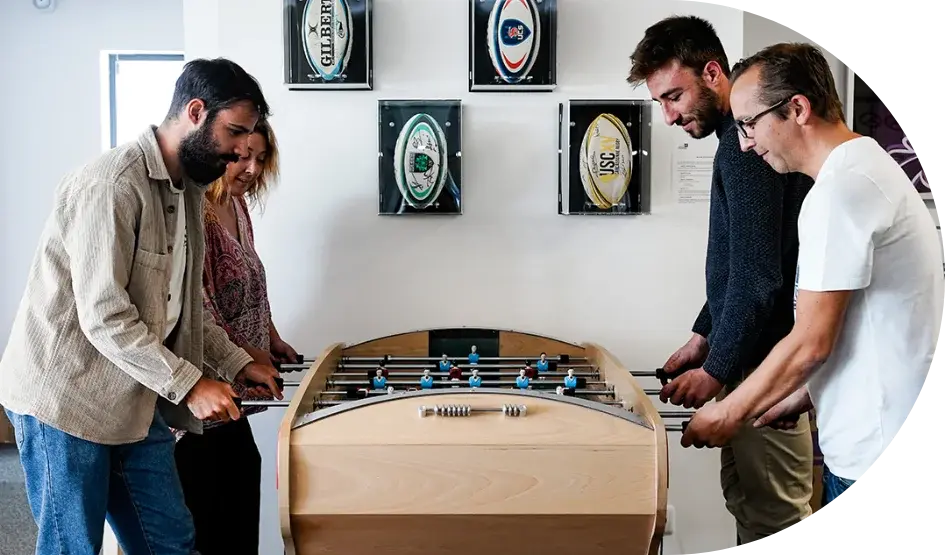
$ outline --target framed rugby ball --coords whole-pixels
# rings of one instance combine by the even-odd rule
[[[416,214],[462,214],[461,173],[461,100],[379,100],[379,215]]]
[[[559,103],[559,160],[558,213],[566,215],[627,215],[644,214],[650,212],[650,170],[651,100],[572,100],[567,104]]]
[[[469,0],[469,91],[554,91],[556,82],[557,0]]]
[[[372,25],[373,0],[284,0],[284,82],[289,89],[326,89],[373,90]]]

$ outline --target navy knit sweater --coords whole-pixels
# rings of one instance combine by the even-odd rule
[[[706,303],[693,326],[693,331],[708,338],[710,349],[704,370],[725,385],[741,380],[744,371],[757,367],[777,343],[791,331],[794,322],[793,298],[798,249],[797,221],[802,202],[814,181],[802,174],[779,174],[754,152],[742,152],[733,118],[728,114],[716,133],[720,143],[715,156],[711,189],[709,234],[706,263]]]

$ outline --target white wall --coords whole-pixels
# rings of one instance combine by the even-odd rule
[[[670,191],[670,147],[687,136],[664,125],[658,110],[653,113],[653,214],[645,217],[587,218],[558,216],[556,210],[557,102],[573,97],[648,98],[646,89],[632,90],[625,82],[631,51],[647,26],[672,13],[696,13],[714,21],[733,60],[742,55],[743,12],[703,3],[595,0],[593,10],[582,10],[582,0],[560,0],[559,90],[551,94],[471,94],[466,91],[466,0],[376,0],[375,39],[375,92],[287,92],[282,85],[281,4],[244,0],[218,2],[216,19],[208,16],[204,0],[185,0],[185,50],[188,57],[224,55],[237,61],[260,80],[274,111],[273,124],[283,149],[283,178],[256,225],[258,246],[268,266],[271,300],[277,324],[290,342],[311,355],[333,341],[351,342],[422,327],[476,325],[530,330],[576,341],[593,340],[611,349],[631,368],[652,369],[690,336],[689,329],[703,302],[707,205],[673,206]],[[401,219],[377,216],[377,99],[408,97],[463,99],[463,216]],[[670,502],[676,506],[678,535],[667,542],[666,553],[705,551],[734,545],[734,525],[725,511],[718,483],[718,451],[681,450],[672,434]],[[274,434],[281,410],[252,418],[264,458],[263,543],[269,553],[279,549],[273,470]]]
[[[52,204],[52,194],[63,174],[101,153],[100,50],[147,50],[182,51],[184,46],[182,0],[57,0],[57,9],[50,14],[34,9],[30,0],[0,0],[0,95],[0,106],[4,106],[4,122],[0,140],[0,240],[3,268],[0,274],[0,344],[5,344],[25,283],[28,267],[34,253],[38,237]]]
[[[838,58],[818,43],[779,23],[749,12],[744,12],[744,47],[746,56],[753,54],[770,45],[785,42],[800,42],[812,44],[820,48],[830,65],[840,98],[845,101],[846,97],[846,90],[847,68]]]

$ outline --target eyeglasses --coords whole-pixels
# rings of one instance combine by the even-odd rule
[[[750,138],[746,130],[750,128],[753,129],[755,124],[764,116],[774,111],[788,103],[794,95],[788,97],[754,115],[740,120],[735,120],[735,124],[740,135],[744,138]]]

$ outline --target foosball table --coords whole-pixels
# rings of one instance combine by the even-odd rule
[[[316,359],[283,369],[306,371],[290,400],[278,434],[277,484],[282,535],[287,555],[337,554],[352,555],[425,554],[477,555],[497,552],[582,555],[597,553],[653,555],[658,552],[666,520],[668,477],[667,432],[681,427],[667,427],[647,396],[657,391],[641,389],[636,377],[660,377],[660,371],[630,373],[607,349],[592,343],[577,344],[519,331],[461,328],[420,330],[348,345],[331,344]]]

